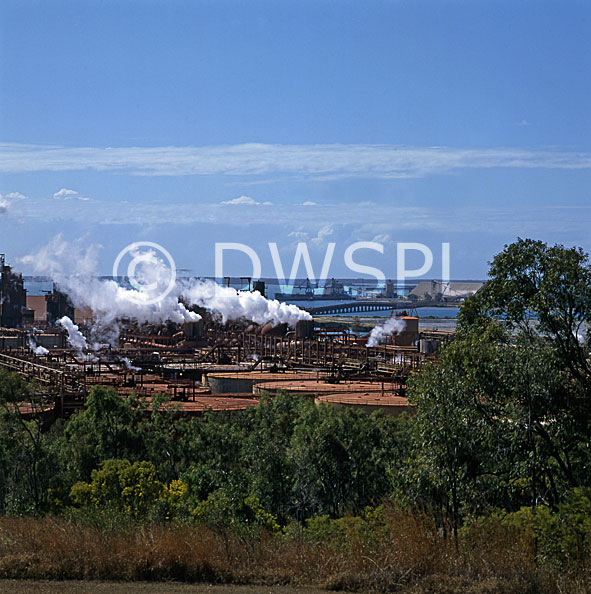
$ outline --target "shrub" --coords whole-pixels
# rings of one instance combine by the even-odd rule
[[[149,462],[136,462],[132,464],[127,460],[107,460],[101,464],[101,469],[92,471],[91,483],[79,482],[73,486],[70,494],[73,501],[80,506],[112,507],[118,510],[127,512],[135,517],[145,516],[154,505],[166,492],[165,486],[156,479],[156,470],[153,464]]]

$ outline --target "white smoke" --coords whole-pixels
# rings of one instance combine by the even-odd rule
[[[141,276],[139,288],[123,288],[114,280],[98,278],[97,246],[83,246],[80,241],[70,243],[57,236],[45,247],[35,254],[23,258],[23,262],[32,266],[35,272],[50,276],[60,290],[68,295],[75,308],[90,308],[97,322],[95,330],[112,327],[118,319],[132,319],[142,323],[161,323],[169,320],[173,322],[198,321],[201,316],[187,310],[183,304],[178,302],[178,296],[171,293],[155,304],[149,303],[154,287],[158,289],[169,282],[170,272],[161,259],[151,252],[142,255],[143,266],[137,268]],[[141,286],[150,286],[150,291],[143,290]]]
[[[80,331],[78,326],[74,324],[70,318],[65,316],[56,322],[68,332],[68,341],[73,348],[80,353],[89,349],[88,347],[86,339]]]
[[[217,312],[224,322],[243,318],[261,324],[269,322],[276,324],[286,322],[293,327],[301,319],[311,319],[311,315],[294,305],[268,300],[259,293],[241,292],[229,287],[221,287],[212,281],[195,280],[190,282],[176,282],[174,288],[157,303],[151,303],[151,297],[155,294],[163,294],[170,281],[170,270],[165,262],[153,252],[130,254],[141,260],[141,265],[136,268],[136,277],[133,288],[122,287],[115,280],[98,278],[98,246],[84,244],[82,240],[67,242],[59,235],[39,251],[22,259],[23,263],[30,265],[35,273],[50,276],[60,291],[68,295],[75,308],[90,308],[96,321],[90,332],[93,344],[103,342],[114,344],[118,333],[118,320],[125,319],[134,320],[140,323],[162,323],[168,321],[179,323],[197,321],[202,318],[198,314],[188,310],[179,299]]]
[[[136,367],[132,365],[130,360],[128,360],[130,359],[125,357],[121,359],[121,361],[127,370],[132,371],[141,371],[141,368]]]
[[[385,324],[377,326],[371,330],[367,345],[371,347],[376,346],[384,342],[387,337],[391,336],[394,332],[399,333],[403,331],[406,325],[405,321],[396,317],[392,317],[385,322]]]
[[[212,281],[206,280],[196,280],[184,287],[183,296],[190,304],[204,307],[220,314],[224,323],[230,320],[244,319],[252,321],[258,324],[264,324],[270,321],[274,324],[285,323],[293,327],[300,320],[308,320],[313,317],[307,312],[292,304],[287,304],[274,300],[269,300],[256,291],[252,292],[240,291],[230,287],[222,287]]]
[[[35,355],[42,356],[49,354],[49,350],[42,346],[37,346],[36,342],[34,340],[31,336],[29,336],[28,341],[28,345],[31,350]]]

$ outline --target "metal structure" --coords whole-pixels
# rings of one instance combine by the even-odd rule
[[[119,320],[121,327],[117,344],[86,354],[66,347],[66,331],[54,325],[63,315],[74,318],[74,309],[69,299],[55,288],[47,297],[47,320],[23,330],[23,312],[26,308],[26,293],[21,275],[14,274],[0,254],[0,367],[20,375],[33,383],[36,398],[43,411],[52,410],[55,415],[68,415],[84,406],[91,387],[95,385],[111,387],[125,398],[135,394],[149,401],[160,392],[183,405],[189,414],[198,414],[209,407],[227,410],[239,410],[255,401],[255,384],[290,379],[289,392],[300,390],[306,394],[351,392],[352,405],[366,397],[404,398],[408,376],[437,357],[438,346],[453,339],[453,333],[441,331],[419,332],[417,317],[405,317],[406,327],[391,343],[368,348],[365,337],[357,336],[348,329],[317,329],[313,320],[299,321],[293,330],[284,324],[262,326],[243,321],[223,325],[203,309],[199,309],[202,320],[192,323],[141,324]],[[397,306],[398,299],[366,299],[338,305],[308,309],[314,313],[349,313],[361,311],[390,310]],[[224,395],[212,394],[206,376],[217,371],[229,371],[244,377],[245,381],[225,382],[235,388],[222,390]],[[243,401],[234,406],[227,391]],[[264,291],[264,285],[256,282],[253,289]],[[398,400],[391,400],[397,411],[402,406]],[[90,329],[82,323],[80,329],[88,334]],[[251,287],[251,278],[242,277]]]
[[[307,311],[314,316],[340,314],[345,314],[367,312],[377,311],[400,310],[412,308],[433,307],[439,307],[442,305],[441,301],[427,300],[412,302],[406,299],[387,299],[370,298],[366,299],[358,299],[352,302],[321,306],[309,307],[302,307]]]
[[[22,327],[23,321],[23,311],[26,307],[26,292],[22,275],[13,272],[11,267],[5,264],[5,254],[0,254],[0,326],[11,328],[15,328]]]

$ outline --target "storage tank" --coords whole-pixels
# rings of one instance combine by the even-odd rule
[[[186,322],[183,327],[184,334],[185,338],[190,339],[198,339],[203,337],[203,320],[199,320],[194,322]]]
[[[359,392],[347,394],[340,393],[320,395],[315,398],[315,403],[329,405],[340,409],[351,408],[360,410],[369,414],[376,411],[382,411],[389,416],[397,416],[403,413],[413,414],[416,410],[413,405],[409,404],[407,398],[379,392]]]
[[[404,321],[405,325],[404,329],[400,332],[394,335],[391,343],[398,346],[413,346],[419,338],[419,318],[410,316],[402,316],[397,319]]]
[[[37,334],[35,338],[37,345],[45,348],[50,350],[53,349],[63,349],[67,347],[66,341],[66,337],[65,333],[45,333],[41,334]]]
[[[301,320],[296,323],[295,330],[295,336],[297,339],[306,338],[314,338],[314,320]]]
[[[268,323],[262,328],[261,333],[262,335],[274,337],[284,337],[288,330],[288,323],[282,323],[275,326],[274,327],[272,323]]]
[[[292,382],[297,379],[308,380],[314,381],[317,377],[316,372],[300,372],[288,371],[280,373],[274,373],[266,371],[254,371],[250,372],[233,373],[231,372],[220,372],[208,373],[206,379],[213,393],[254,393],[256,385],[262,382],[272,382],[276,384],[282,384]]]

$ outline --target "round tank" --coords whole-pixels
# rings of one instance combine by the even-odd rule
[[[276,382],[278,381],[268,381],[255,384],[252,392],[257,395],[267,394],[274,395],[281,391],[287,392],[293,394],[301,394],[313,397],[323,394],[336,393],[353,393],[363,391],[370,391],[375,392],[381,389],[381,383],[375,382],[364,382],[334,383],[323,381],[318,381],[314,379],[297,378],[290,381]],[[392,385],[389,383],[384,385],[384,394],[392,393]]]
[[[295,332],[295,336],[297,339],[306,338],[312,338],[314,335],[314,320],[301,320],[296,323]]]
[[[414,406],[409,404],[407,398],[379,392],[354,392],[346,394],[342,393],[318,395],[315,399],[315,404],[324,404],[340,408],[352,408],[364,411],[369,414],[379,410],[390,416],[398,416],[404,412],[411,413],[415,412]]]
[[[272,323],[268,323],[262,328],[261,333],[262,335],[276,337],[280,337],[284,336],[287,332],[288,328],[288,323],[282,323],[275,326],[274,327]]]
[[[261,382],[273,382],[279,384],[296,380],[297,378],[315,381],[317,374],[313,372],[305,372],[291,371],[280,373],[273,373],[263,370],[240,373],[208,373],[206,379],[211,388],[212,393],[254,393],[254,389],[257,384]]]

